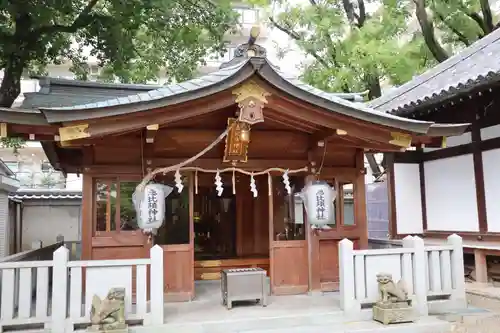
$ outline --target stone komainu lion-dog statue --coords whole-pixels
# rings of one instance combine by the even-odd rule
[[[379,299],[373,307],[373,319],[386,325],[394,323],[402,323],[414,321],[414,313],[409,301],[407,288],[404,281],[402,280],[395,284],[390,273],[378,273],[376,277],[378,285]]]
[[[408,293],[405,282],[401,279],[396,285],[392,279],[392,275],[387,273],[381,273],[376,276],[377,278],[379,294],[379,302],[386,303],[404,302],[408,300]]]
[[[91,327],[89,327],[89,331],[99,331],[101,332],[106,331],[127,330],[127,325],[125,319],[125,288],[111,288],[106,297],[102,300],[96,295],[93,296],[91,309],[90,311]]]

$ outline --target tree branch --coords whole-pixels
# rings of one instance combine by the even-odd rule
[[[445,50],[440,44],[435,36],[434,27],[432,23],[427,16],[425,0],[413,0],[415,7],[416,15],[420,26],[427,46],[435,58],[438,62],[442,62],[446,60],[449,56]]]
[[[485,31],[486,34],[491,33],[494,29],[492,14],[490,5],[488,0],[480,0],[480,3],[485,27],[490,31],[487,32]]]
[[[79,29],[86,26],[92,22],[96,18],[91,13],[93,9],[96,5],[99,0],[89,0],[88,4],[76,18],[71,25],[64,25],[56,24],[48,26],[43,26],[39,28],[34,31],[35,34],[49,34],[57,32],[72,33],[76,32]]]
[[[484,33],[484,34],[488,34],[489,32],[485,22],[481,16],[477,13],[469,10],[464,4],[460,2],[459,5],[460,10],[471,19],[476,22],[476,23]],[[478,38],[481,38],[485,35],[479,35]]]
[[[464,44],[465,46],[469,46],[472,44],[471,43],[465,35],[463,34],[457,29],[450,24],[442,14],[436,11],[435,12],[436,14],[441,21],[457,36],[458,40]]]
[[[296,32],[292,30],[281,25],[277,22],[271,17],[269,17],[270,22],[279,30],[287,34],[288,36],[297,41],[302,41],[302,39],[300,35]],[[315,51],[310,49],[306,49],[306,51],[314,57],[319,62],[326,68],[330,68],[327,62]]]

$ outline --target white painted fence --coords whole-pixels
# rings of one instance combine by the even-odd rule
[[[144,325],[158,325],[163,323],[163,251],[158,245],[151,248],[149,259],[113,260],[68,261],[69,251],[64,245],[54,252],[53,260],[40,261],[0,263],[0,270],[2,278],[0,305],[0,330],[18,325],[37,324],[55,333],[72,332],[76,324],[89,324],[90,320],[89,314],[92,298],[94,294],[104,297],[111,288],[118,287],[126,288],[126,320],[142,320]],[[149,282],[150,294],[147,293],[148,279],[147,267],[150,266]],[[15,293],[15,283],[19,283],[19,294]],[[32,287],[32,278],[36,281],[34,291]],[[50,272],[52,276],[53,285],[50,285]],[[135,290],[135,303],[131,297]]]
[[[402,278],[405,282],[413,305],[420,315],[427,315],[429,302],[435,299],[447,301],[446,308],[466,308],[462,239],[457,235],[450,235],[447,245],[427,247],[424,246],[424,242],[420,237],[409,236],[404,239],[402,248],[367,250],[353,250],[353,244],[350,240],[344,239],[339,243],[341,307],[344,311],[354,315],[360,311],[362,307],[369,306],[376,302],[378,298],[378,284],[375,277],[379,273],[391,273],[395,282]]]

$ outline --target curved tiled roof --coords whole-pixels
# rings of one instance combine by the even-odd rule
[[[316,106],[325,111],[335,113],[363,121],[404,131],[427,135],[431,132],[436,136],[445,136],[462,134],[469,124],[445,124],[437,125],[432,122],[409,119],[378,111],[358,101],[362,99],[359,94],[337,94],[323,91],[305,83],[295,76],[284,73],[274,66],[264,57],[239,58],[233,63],[226,66],[217,71],[204,76],[183,82],[160,87],[155,89],[124,95],[103,100],[75,105],[51,107],[39,107],[41,113],[19,112],[8,112],[13,110],[0,110],[0,116],[6,116],[14,119],[13,123],[26,122],[53,124],[75,121],[80,121],[127,114],[172,106],[199,99],[218,93],[229,90],[250,78],[256,76],[285,94],[291,95],[295,98]]]
[[[82,192],[80,191],[61,189],[19,189],[18,191],[9,195],[9,199],[20,200],[60,200],[64,199],[69,200],[82,200]]]
[[[415,109],[437,104],[461,94],[491,83],[500,81],[500,28],[479,40],[472,45],[410,81],[390,91],[377,99],[370,101],[367,105],[378,110],[399,115],[408,115]]]
[[[63,107],[40,108],[49,123],[83,120],[103,117],[120,115],[174,105],[208,96],[234,87],[252,76],[257,75],[265,81],[279,89],[299,99],[333,112],[376,124],[422,134],[427,134],[433,123],[424,121],[412,120],[377,111],[362,103],[347,100],[336,94],[323,91],[304,83],[295,76],[288,75],[280,71],[263,57],[252,57],[241,61],[204,76],[183,82],[166,86],[153,90],[122,97],[114,98],[103,101]],[[467,125],[448,125],[447,132],[460,131]]]

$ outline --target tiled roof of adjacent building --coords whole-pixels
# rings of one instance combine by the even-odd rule
[[[9,195],[9,199],[18,200],[63,200],[61,199],[70,200],[81,200],[82,196],[82,192],[73,190],[61,189],[21,189]]]
[[[392,90],[380,97],[366,104],[371,107],[381,111],[407,116],[416,109],[437,104],[461,94],[491,83],[500,81],[500,28],[484,37],[465,49],[410,81]]]
[[[40,90],[36,92],[24,93],[25,98],[20,108],[27,109],[37,109],[41,107],[59,107],[85,103],[99,102],[114,97],[120,97],[161,88],[161,85],[141,84],[124,84],[83,81],[66,79],[47,77],[33,77],[39,80]]]

